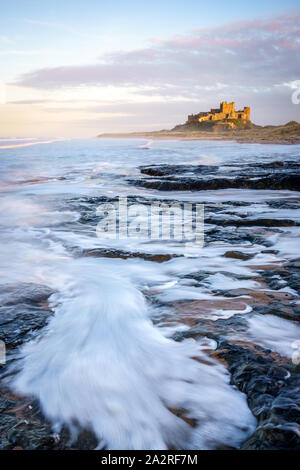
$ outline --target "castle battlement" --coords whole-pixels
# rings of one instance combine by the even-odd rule
[[[243,121],[250,121],[250,107],[247,106],[242,109],[244,110],[235,110],[235,102],[228,103],[225,101],[220,103],[220,107],[216,109],[212,109],[208,112],[199,112],[198,114],[194,114],[188,116],[188,123],[193,123],[197,122],[210,121],[227,120],[233,119]]]

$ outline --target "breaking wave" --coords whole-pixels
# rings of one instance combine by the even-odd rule
[[[91,260],[70,260],[68,275],[61,281],[64,285],[58,294],[54,294],[51,299],[54,315],[38,339],[24,345],[19,354],[19,372],[13,379],[12,387],[19,393],[34,396],[40,400],[44,413],[53,424],[54,431],[58,433],[64,425],[68,425],[74,440],[82,427],[93,430],[99,441],[99,446],[111,449],[148,449],[187,448],[208,449],[226,445],[237,445],[249,435],[255,426],[255,420],[247,406],[245,396],[229,385],[229,375],[224,366],[208,357],[194,339],[178,343],[164,336],[158,328],[152,325],[151,312],[142,293],[107,260],[97,260],[97,265]]]

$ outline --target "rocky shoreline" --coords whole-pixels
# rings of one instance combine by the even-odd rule
[[[141,167],[141,173],[146,176],[133,181],[133,183],[146,188],[155,189],[162,191],[196,191],[226,189],[228,188],[237,189],[254,189],[285,190],[300,191],[300,164],[292,162],[273,162],[270,167],[267,165],[261,169],[257,164],[254,168],[247,165],[232,165],[227,169],[225,165],[221,169],[217,166],[205,166],[201,165],[189,166],[173,166],[169,165],[159,166]]]
[[[299,226],[299,221],[292,216],[300,207],[300,200],[297,194],[292,199],[278,192],[278,198],[264,201],[266,208],[260,212],[256,210],[260,203],[230,200],[205,204],[205,221],[207,228],[205,239],[206,247],[222,249],[220,257],[239,266],[245,266],[253,272],[250,276],[236,272],[220,271],[220,275],[232,282],[232,288],[211,287],[212,300],[169,300],[145,292],[148,301],[159,313],[159,322],[171,322],[174,317],[180,319],[188,328],[173,335],[173,340],[180,341],[190,338],[207,343],[207,354],[225,364],[229,371],[231,384],[247,395],[248,405],[258,423],[255,432],[241,445],[241,449],[300,449],[300,365],[264,344],[252,342],[247,335],[249,320],[246,314],[230,314],[222,318],[214,315],[221,307],[224,312],[241,311],[246,303],[252,310],[252,315],[259,321],[274,317],[299,324],[300,318],[299,298],[300,288],[300,258],[283,259],[272,241],[272,237]],[[44,417],[37,401],[29,398],[15,396],[7,387],[7,372],[10,365],[16,361],[16,350],[24,343],[35,337],[54,314],[48,301],[53,292],[46,286],[29,283],[16,285],[9,284],[1,288],[0,323],[7,347],[8,363],[1,367],[0,404],[0,449],[93,449],[98,444],[95,436],[88,430],[83,430],[75,442],[71,443],[69,433],[65,428],[59,436],[52,433],[50,424]],[[198,165],[154,165],[140,167],[140,177],[130,179],[130,184],[161,191],[193,191],[229,188],[266,189],[299,191],[299,164],[294,162],[274,162],[258,165],[242,164],[219,167]],[[109,248],[82,248],[69,246],[69,252],[78,257],[138,258],[147,262],[166,264],[179,257],[179,253],[147,253]],[[69,204],[82,214],[77,226],[92,228],[97,224],[95,209],[100,202],[115,202],[113,198],[83,197],[70,199]],[[195,287],[208,285],[212,272],[204,266],[202,270],[179,275],[179,283]],[[130,198],[131,203],[150,204],[150,198],[137,196]],[[253,287],[239,287],[244,281],[253,283]],[[263,214],[270,211],[273,216]]]
[[[215,341],[217,346],[215,351],[208,351],[211,356],[225,363],[231,375],[231,384],[247,395],[248,404],[259,425],[253,435],[242,444],[241,449],[300,449],[298,430],[300,425],[299,400],[300,378],[300,365],[295,365],[288,359],[263,347],[240,340],[233,340],[229,337],[242,334],[246,327],[246,319],[237,316],[224,320],[199,319],[205,308],[200,300],[191,302],[180,302],[172,306],[180,313],[189,311],[189,329],[182,333],[175,333],[174,340],[179,341],[185,338],[208,338]],[[2,383],[0,387],[0,423],[1,449],[93,449],[97,443],[95,436],[88,430],[82,432],[76,441],[71,444],[69,432],[65,429],[58,438],[51,430],[50,424],[43,416],[38,403],[33,399],[15,396],[5,385],[5,367],[2,367]],[[31,339],[47,322],[52,313],[47,304],[50,292],[45,286],[30,286],[7,287],[7,294],[15,299],[11,307],[9,298],[2,308],[1,324],[7,341],[8,352],[14,352],[23,342]],[[276,296],[276,290],[270,291],[262,298],[255,292],[244,290],[243,295],[252,297],[253,311],[260,315],[274,315],[300,322],[300,310],[292,296]],[[299,288],[300,272],[300,259],[296,262],[280,267],[280,271],[270,270],[261,271],[261,279],[268,283],[272,277],[278,282],[277,276],[279,271],[282,279],[294,278],[294,286]],[[235,298],[242,293],[234,291],[226,293],[229,301],[228,308],[236,308]],[[205,273],[196,273],[193,277],[198,280],[205,277]],[[106,256],[99,249],[97,256]],[[18,300],[18,293],[23,291],[23,295]],[[10,308],[13,314],[7,317]],[[217,292],[216,301],[221,293]]]

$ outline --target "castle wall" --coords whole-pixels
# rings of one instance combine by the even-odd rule
[[[235,102],[228,103],[226,102],[220,102],[220,108],[215,109],[211,109],[210,112],[205,113],[201,112],[195,115],[188,116],[188,122],[190,123],[194,122],[213,121],[228,119],[233,119],[245,121],[250,121],[250,107],[246,107],[242,110],[235,110]]]

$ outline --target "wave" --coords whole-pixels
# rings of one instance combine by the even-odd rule
[[[64,139],[54,139],[45,141],[29,142],[24,142],[19,144],[15,144],[1,145],[0,143],[0,150],[3,149],[7,149],[20,148],[38,145],[43,144],[48,144],[56,142],[63,140]]]
[[[146,149],[150,148],[153,142],[153,140],[150,140],[145,143],[140,145],[138,148],[145,149]]]
[[[69,428],[74,440],[81,428],[94,430],[99,442],[99,448],[120,449],[165,449],[169,448],[186,449],[190,448],[201,449],[215,448],[219,445],[237,445],[255,429],[255,420],[247,406],[245,396],[229,385],[230,377],[224,366],[208,357],[194,339],[178,343],[164,336],[159,328],[152,326],[151,311],[139,289],[122,272],[118,273],[118,264],[99,260],[70,260],[65,280],[60,278],[60,292],[51,297],[54,315],[40,337],[22,347],[18,355],[18,372],[10,384],[17,393],[33,396],[39,399],[46,417],[52,422],[54,431],[58,433],[64,424]],[[184,414],[184,420],[177,416],[177,410]],[[194,428],[187,423],[194,421]],[[53,273],[53,283],[57,282]]]
[[[30,138],[32,137],[20,138],[12,138],[6,137],[8,138],[0,138],[0,142],[1,142],[5,141],[3,142],[18,141],[31,141],[38,140],[38,139],[34,137]]]

